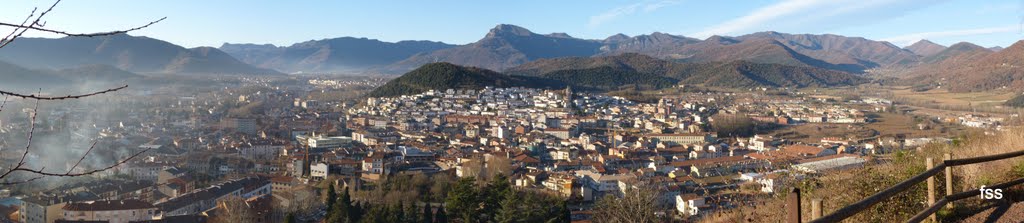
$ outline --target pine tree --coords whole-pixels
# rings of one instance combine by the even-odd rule
[[[479,212],[478,208],[481,202],[480,193],[475,182],[475,178],[465,178],[459,179],[450,191],[445,203],[452,215],[458,218],[469,220],[479,218]]]
[[[361,202],[357,202],[353,207],[353,213],[352,215],[355,220],[354,222],[360,222],[366,215],[369,211],[369,204]]]
[[[285,218],[285,223],[295,223],[296,221],[294,213],[288,213]]]
[[[392,212],[396,219],[396,222],[409,222],[405,211],[406,211],[404,203],[400,203],[394,208],[393,212]]]
[[[501,205],[494,219],[496,222],[503,223],[516,222],[517,219],[521,219],[524,217],[520,214],[530,214],[527,212],[525,213],[520,211],[519,205],[522,201],[519,196],[513,195],[515,194],[511,194],[503,199],[500,204]]]
[[[449,221],[446,211],[444,206],[438,208],[434,222],[439,223],[448,223]]]
[[[483,203],[483,208],[482,212],[491,220],[495,219],[495,216],[502,207],[501,202],[505,200],[509,196],[514,196],[511,185],[508,180],[504,175],[499,173],[488,184],[484,190],[484,194],[480,197]]]
[[[424,205],[424,207],[423,212],[421,218],[423,223],[432,223],[433,221],[433,214],[432,212],[430,203],[429,202]]]
[[[326,205],[328,210],[334,209],[333,208],[337,201],[337,195],[335,189],[333,185],[329,185],[328,188]]]

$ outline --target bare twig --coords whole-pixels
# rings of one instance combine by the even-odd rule
[[[3,111],[3,109],[8,101],[9,99],[9,95],[5,95],[4,99],[2,103],[1,105],[0,103],[0,111]]]
[[[41,91],[29,95],[0,90],[0,95],[4,95],[4,99],[0,107],[1,112],[11,96],[26,99],[35,99],[36,101],[30,116],[30,126],[27,136],[27,140],[24,153],[18,162],[5,171],[0,171],[0,185],[9,185],[25,183],[40,179],[47,176],[70,177],[88,175],[108,170],[124,164],[130,160],[148,151],[148,149],[136,153],[107,167],[76,173],[72,173],[91,152],[98,142],[94,142],[76,163],[65,172],[46,172],[44,166],[36,170],[26,166],[26,158],[31,150],[36,124],[39,102],[43,100],[55,100],[78,99],[112,92],[127,88],[127,84],[123,86],[86,94],[55,97],[42,96]],[[45,28],[45,23],[42,19],[59,4],[62,0],[55,0],[53,4],[37,15],[38,8],[34,8],[20,24],[0,22],[0,27],[13,27],[12,31],[0,40],[0,49],[16,40],[29,30],[38,31],[77,37],[94,37],[121,34],[142,29],[164,20],[166,17],[150,22],[144,25],[123,30],[91,33],[73,33],[65,31]],[[24,172],[33,173],[39,175],[28,179],[17,181],[6,181],[13,172]]]
[[[46,176],[38,176],[24,180],[14,181],[10,181],[0,182],[0,185],[6,186],[9,185],[21,184],[31,182],[42,178]]]
[[[19,29],[15,28],[8,35],[1,39],[0,38],[0,43],[4,43],[8,42],[9,38],[11,40],[15,39],[28,30],[23,29]],[[35,16],[35,12],[36,12],[38,8],[33,8],[33,9],[30,13],[21,24],[21,25],[25,25],[26,24]],[[7,44],[2,44],[5,45]]]
[[[95,147],[98,142],[99,141],[94,141],[93,143],[88,149],[80,158],[71,168],[69,168],[66,174],[70,174],[73,170],[79,166],[79,165],[88,155]]]
[[[144,153],[149,151],[151,149],[146,149],[132,155],[127,158],[121,160],[116,163],[103,168],[95,169],[88,171],[81,172],[77,173],[60,173],[46,172],[41,169],[37,170],[30,169],[26,168],[16,168],[11,171],[22,171],[41,175],[46,176],[67,177],[71,177],[89,175],[115,168],[116,167],[126,163]]]
[[[12,96],[22,98],[34,99],[41,100],[57,100],[76,99],[108,93],[124,89],[128,87],[128,84],[123,86],[119,87],[91,93],[78,95],[71,95],[56,97],[48,97],[42,96],[38,93],[29,95],[22,94],[6,91],[0,90],[0,95]]]
[[[34,8],[27,18],[23,22],[19,24],[0,22],[0,26],[14,27],[13,28],[12,32],[2,39],[0,39],[0,48],[8,45],[21,36],[26,32],[30,30],[38,31],[77,37],[90,37],[105,36],[121,34],[142,29],[164,20],[166,17],[161,18],[150,22],[144,25],[122,30],[109,31],[105,32],[85,33],[71,33],[66,31],[44,28],[46,23],[42,21],[43,17],[54,9],[62,0],[56,0],[51,6],[37,16],[35,14],[38,8]],[[27,22],[32,19],[31,23]]]
[[[25,159],[28,155],[30,151],[32,141],[35,127],[38,108],[38,100],[37,100],[30,116],[30,129],[27,135],[27,140],[24,153],[22,155],[19,161],[16,165],[12,167],[0,176],[0,180],[6,177],[10,174],[14,172],[18,169],[23,167],[25,163]]]
[[[128,32],[140,30],[162,21],[166,19],[166,17],[158,19],[144,25],[128,29],[102,32],[88,33],[72,33],[64,31],[58,30],[49,29],[38,26],[28,25],[29,26],[9,23],[0,22],[0,26],[5,26],[28,30],[33,30],[58,34],[75,37],[91,37],[106,36],[126,33]],[[7,40],[12,42],[13,40]]]

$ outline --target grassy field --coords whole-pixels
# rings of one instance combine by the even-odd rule
[[[1015,96],[1016,92],[1006,91],[969,92],[957,92],[959,93],[950,92],[945,89],[936,89],[920,92],[915,92],[908,87],[904,88],[893,88],[891,91],[894,96],[899,97],[905,97],[909,99],[917,100],[932,101],[941,105],[965,106],[969,105],[984,106],[988,105],[992,106],[999,105]]]

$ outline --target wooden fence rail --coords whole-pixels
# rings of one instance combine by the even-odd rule
[[[908,222],[919,222],[930,216],[942,207],[955,201],[979,195],[980,190],[973,190],[952,194],[952,167],[993,161],[1024,156],[1024,150],[1007,153],[960,159],[950,159],[950,155],[946,154],[942,163],[932,166],[931,158],[926,159],[928,169],[923,172],[866,198],[837,210],[827,215],[811,220],[811,223],[839,222],[865,210],[882,201],[908,189],[922,181],[929,180],[928,196],[930,206],[907,221]],[[934,202],[934,182],[930,179],[943,170],[946,172],[946,196]],[[787,205],[787,211],[790,217],[787,222],[801,223],[800,215],[792,212],[800,212],[799,199],[795,205]],[[1024,177],[988,187],[994,189],[1004,189],[1016,185],[1024,183]],[[799,189],[792,192],[799,196]]]

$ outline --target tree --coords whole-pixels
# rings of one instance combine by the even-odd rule
[[[3,165],[7,169],[0,171],[0,185],[11,185],[29,182],[45,177],[70,177],[90,175],[117,167],[142,154],[149,151],[148,149],[143,150],[108,166],[75,172],[81,163],[92,151],[96,145],[96,141],[92,144],[74,165],[66,171],[44,171],[42,167],[34,168],[27,166],[26,158],[32,149],[32,140],[35,129],[39,101],[53,101],[78,99],[113,92],[127,88],[127,84],[123,86],[84,94],[53,97],[48,97],[37,94],[27,94],[17,93],[0,89],[0,95],[5,95],[0,107],[0,112],[11,97],[35,101],[30,117],[30,125],[24,150],[18,162],[11,165]],[[14,29],[0,40],[0,49],[12,43],[28,31],[34,31],[57,34],[66,36],[85,37],[91,37],[106,36],[125,33],[142,29],[166,19],[166,17],[156,20],[144,25],[128,29],[93,33],[72,33],[67,31],[45,28],[45,23],[42,19],[59,4],[61,0],[57,0],[45,10],[40,13],[36,14],[38,8],[33,9],[25,19],[19,23],[0,22],[0,27],[9,27]],[[13,179],[16,173],[24,173],[28,176],[23,179]]]
[[[395,216],[396,220],[395,222],[410,222],[409,220],[409,216],[407,216],[405,207],[404,203],[399,203],[394,209],[392,212],[392,216]]]
[[[754,134],[755,124],[751,118],[738,114],[717,114],[711,117],[713,120],[711,124],[712,128],[717,132],[719,136],[750,136]]]
[[[237,196],[231,196],[224,199],[218,203],[216,215],[212,217],[211,222],[218,223],[250,222],[252,222],[257,215],[250,208],[245,199]]]
[[[517,220],[522,218],[522,214],[526,214],[518,207],[522,202],[520,196],[516,196],[507,196],[502,200],[501,204],[501,208],[498,212],[495,217],[495,221],[501,223],[505,223],[518,222]]]
[[[655,190],[644,188],[627,187],[623,197],[619,198],[611,195],[606,196],[599,200],[594,211],[594,221],[599,223],[608,222],[641,223],[658,222],[657,218],[655,214],[657,194]]]
[[[436,216],[434,220],[434,222],[439,223],[448,223],[449,221],[448,216],[445,210],[445,207],[443,206],[439,208],[438,207],[436,214],[435,213]]]
[[[502,206],[501,202],[509,196],[514,196],[511,186],[508,180],[504,175],[499,173],[491,181],[484,189],[481,198],[483,204],[482,213],[486,215],[490,219],[494,219],[496,215]]]
[[[477,188],[474,178],[467,177],[459,179],[449,192],[448,197],[445,202],[449,211],[455,216],[464,220],[464,222],[469,222],[473,219],[479,218],[480,212],[480,193]]]
[[[328,187],[327,197],[326,204],[328,210],[334,209],[333,208],[337,201],[337,194],[335,190],[335,188],[333,184],[329,184]]]
[[[432,209],[430,203],[426,203],[424,206],[423,211],[421,218],[423,223],[432,223],[434,219],[433,218],[433,213],[431,209]]]
[[[353,208],[351,197],[349,191],[346,186],[340,197],[334,203],[332,208],[328,209],[329,211],[327,218],[327,222],[355,222],[358,220],[355,216],[355,208]],[[331,186],[332,189],[329,189],[329,193],[333,192],[333,186]]]
[[[294,213],[288,213],[285,218],[285,223],[296,223],[296,221]]]

